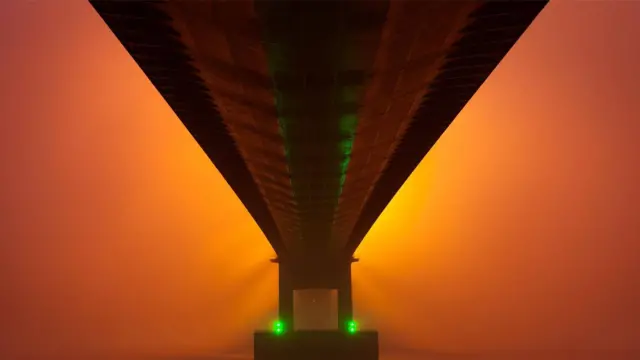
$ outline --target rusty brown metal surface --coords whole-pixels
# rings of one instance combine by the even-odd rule
[[[332,239],[336,248],[343,247],[349,237],[367,199],[412,119],[430,83],[435,77],[452,45],[460,37],[460,31],[469,21],[469,14],[481,4],[476,1],[436,2],[405,0],[398,0],[391,2],[380,45],[377,50],[372,76],[367,85],[364,98],[358,114],[358,126],[344,189],[336,212]]]
[[[342,1],[240,0],[128,2],[124,1],[94,0],[90,2],[144,71],[238,195],[265,234],[281,259],[342,256],[348,259],[398,189],[544,6],[545,1],[515,2],[378,0]]]
[[[396,146],[388,155],[389,159],[380,173],[348,237],[345,249],[347,253],[353,253],[383,210],[412,172],[467,103],[529,26],[547,3],[543,1],[494,1],[483,3],[468,14],[467,24],[455,35],[456,39],[447,50],[446,54],[437,71],[437,75],[429,81],[424,96],[402,136],[398,136]]]
[[[274,93],[266,54],[263,47],[261,28],[252,1],[207,1],[167,2],[160,7],[171,17],[174,28],[179,32],[184,43],[193,59],[193,63],[208,88],[229,133],[233,139],[274,219],[284,242],[290,248],[299,237],[298,217],[291,187],[290,174],[285,155],[284,142],[280,133]]]
[[[285,141],[293,191],[300,222],[299,252],[318,256],[331,250],[332,226],[345,179],[358,119],[358,109],[362,107],[365,84],[369,81],[373,68],[374,55],[378,47],[389,4],[383,1],[334,2],[318,1],[280,1],[276,2],[257,2],[265,41],[273,59],[272,69],[280,122]]]

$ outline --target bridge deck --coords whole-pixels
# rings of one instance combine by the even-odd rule
[[[93,5],[235,191],[281,257],[326,254],[351,255],[401,185],[545,5],[545,1],[515,2],[492,2],[472,1],[438,2],[404,0],[339,2],[335,1],[179,1],[133,2],[92,0]]]

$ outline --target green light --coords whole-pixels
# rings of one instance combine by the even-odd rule
[[[358,330],[358,324],[354,320],[350,320],[352,321],[347,322],[347,332],[351,334],[353,334],[357,332]]]
[[[277,335],[280,335],[284,333],[285,331],[285,326],[283,322],[279,320],[278,320],[274,322],[273,327],[273,333]]]

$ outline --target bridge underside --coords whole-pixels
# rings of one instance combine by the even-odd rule
[[[546,4],[546,1],[416,1],[412,0],[306,1],[279,0],[193,1],[127,1],[94,0],[90,2],[139,65],[240,198],[274,248],[280,262],[280,317],[293,324],[293,290],[309,288],[337,288],[340,324],[352,317],[350,270],[353,253],[390,200],[433,145]]]

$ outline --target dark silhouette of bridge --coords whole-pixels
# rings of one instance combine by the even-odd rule
[[[249,211],[276,252],[279,269],[279,318],[286,328],[294,329],[294,289],[337,289],[338,325],[352,320],[351,271],[354,251],[390,200],[472,96],[544,7],[547,1],[499,1],[333,0],[135,1],[91,0],[91,3],[197,141]]]

